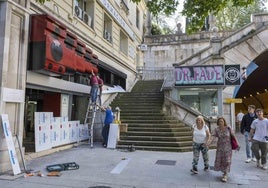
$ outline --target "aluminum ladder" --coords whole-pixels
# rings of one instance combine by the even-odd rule
[[[91,100],[89,99],[88,105],[87,107],[85,119],[84,121],[84,125],[87,124],[88,124],[89,128],[89,142],[91,147],[93,147],[93,134],[95,119],[96,118],[97,104],[95,103],[91,103]]]

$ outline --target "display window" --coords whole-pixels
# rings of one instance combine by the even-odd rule
[[[208,117],[213,116],[217,116],[218,114],[218,90],[214,88],[180,88],[175,90],[177,94],[173,97],[176,97],[176,100],[179,100],[183,102],[192,108],[192,109],[201,113]]]

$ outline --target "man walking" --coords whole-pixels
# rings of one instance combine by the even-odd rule
[[[252,147],[251,147],[257,160],[257,167],[261,168],[265,170],[267,169],[267,164],[266,166],[267,160],[267,148],[268,144],[267,140],[268,132],[268,119],[263,117],[263,110],[259,108],[255,110],[258,118],[252,122],[250,133],[250,139],[252,142]],[[260,149],[261,153],[260,155],[259,151]]]
[[[244,115],[244,114],[241,109],[239,113],[238,113],[236,118],[237,126],[238,130],[237,128],[238,131],[240,129],[240,125],[243,117]]]
[[[244,161],[247,163],[249,163],[251,160],[255,162],[256,160],[254,154],[251,150],[251,142],[249,142],[249,134],[251,129],[251,125],[254,120],[258,118],[257,117],[255,113],[255,106],[253,105],[249,105],[248,108],[248,113],[243,116],[240,127],[241,132],[244,136],[245,137],[246,149],[246,153],[247,159]]]

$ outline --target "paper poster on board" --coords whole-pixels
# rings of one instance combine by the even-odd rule
[[[61,108],[60,106],[61,110],[60,109],[61,116],[68,116],[69,104],[69,95],[65,94],[61,94]]]
[[[13,139],[9,122],[8,116],[7,114],[3,114],[1,115],[2,121],[3,130],[6,142],[8,148],[8,152],[9,156],[13,171],[14,175],[20,174],[21,172],[21,171],[18,160],[14,144]]]
[[[51,149],[52,147],[51,141],[50,138],[50,125],[51,119],[53,116],[53,114],[49,112],[35,112],[35,152],[39,152],[45,150]]]

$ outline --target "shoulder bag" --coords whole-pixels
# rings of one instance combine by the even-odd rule
[[[228,127],[230,133],[231,141],[232,150],[238,150],[239,148],[239,146],[234,136],[232,135],[230,127]]]

